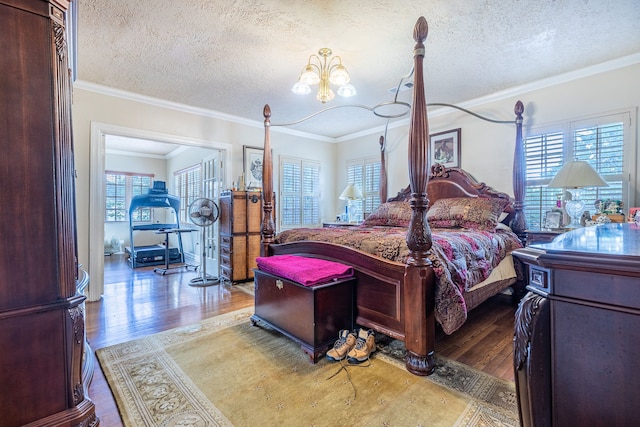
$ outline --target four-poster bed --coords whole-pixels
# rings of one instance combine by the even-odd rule
[[[263,171],[263,211],[261,256],[293,254],[336,261],[353,266],[356,278],[356,322],[360,325],[404,341],[407,351],[406,368],[416,375],[429,375],[434,369],[435,332],[436,318],[444,326],[443,317],[447,317],[449,308],[435,307],[442,299],[442,292],[455,294],[458,298],[453,307],[472,308],[516,281],[513,277],[498,281],[494,284],[459,292],[455,284],[449,283],[447,288],[438,285],[443,279],[443,267],[447,261],[435,257],[434,241],[441,245],[441,233],[432,234],[427,212],[438,200],[440,212],[460,210],[460,206],[451,208],[451,203],[467,203],[466,209],[471,205],[486,204],[490,207],[491,213],[471,212],[466,219],[480,225],[474,237],[461,236],[463,227],[469,227],[468,223],[459,221],[461,217],[449,218],[459,241],[466,241],[468,253],[479,249],[477,242],[484,238],[490,242],[500,241],[498,249],[487,249],[501,255],[485,266],[487,273],[520,244],[511,230],[502,230],[497,222],[507,223],[518,236],[524,236],[525,224],[523,210],[524,187],[522,149],[522,121],[523,105],[519,100],[515,107],[516,140],[513,174],[515,200],[477,181],[463,170],[454,168],[448,169],[436,164],[429,168],[429,127],[423,77],[424,43],[428,29],[426,21],[422,16],[415,25],[414,75],[413,106],[411,113],[408,157],[410,186],[383,205],[393,212],[405,205],[404,228],[400,229],[396,223],[386,229],[371,221],[365,233],[376,234],[377,243],[386,235],[402,233],[403,246],[396,258],[365,250],[357,244],[358,250],[343,244],[352,228],[332,230],[344,241],[338,244],[316,238],[298,241],[297,235],[289,242],[281,243],[276,236],[273,215],[273,166],[270,140],[271,112],[267,104],[264,109],[265,133]],[[382,174],[387,173],[384,161],[384,140],[380,138]],[[381,201],[387,200],[385,175],[381,179]],[[451,328],[458,328],[459,315]],[[463,277],[473,270],[462,270]],[[448,221],[436,221],[441,226]],[[481,265],[470,263],[473,268]]]

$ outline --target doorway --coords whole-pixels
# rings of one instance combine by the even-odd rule
[[[163,160],[172,165],[157,175],[165,177],[169,188],[173,188],[173,182],[169,183],[173,178],[171,170],[176,170],[180,165],[197,158],[204,168],[210,168],[208,183],[211,187],[209,193],[218,203],[219,192],[230,180],[229,170],[225,167],[232,145],[225,143],[199,140],[178,136],[122,127],[94,122],[91,127],[91,162],[89,248],[89,270],[91,280],[87,293],[88,301],[98,301],[104,291],[104,252],[97,249],[105,247],[105,173],[108,155],[129,156],[133,158],[156,159],[160,164]],[[209,234],[212,239],[211,250],[207,255],[212,272],[217,271],[217,243],[215,239],[217,228],[211,227]],[[204,195],[205,188],[203,179],[201,186]],[[193,245],[190,251],[198,251],[197,247]],[[194,240],[199,241],[194,232]],[[146,147],[147,153],[141,152]]]

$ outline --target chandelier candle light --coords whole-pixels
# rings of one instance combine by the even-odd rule
[[[549,183],[547,187],[554,188],[565,188],[571,195],[571,200],[565,201],[565,210],[572,222],[565,228],[581,228],[580,219],[585,207],[585,203],[580,197],[580,189],[587,187],[604,187],[609,186],[604,180],[587,161],[574,160],[565,164]]]
[[[346,69],[342,64],[340,56],[332,56],[332,51],[328,48],[322,48],[318,51],[318,55],[313,54],[309,58],[308,63],[303,69],[300,75],[299,80],[292,88],[292,92],[299,95],[305,95],[311,92],[310,86],[319,84],[318,92],[316,98],[324,104],[325,103],[332,100],[335,95],[329,83],[338,86],[337,95],[344,97],[350,97],[356,94],[355,88],[350,83],[350,77]]]

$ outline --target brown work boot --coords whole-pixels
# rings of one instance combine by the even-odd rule
[[[361,328],[358,332],[358,336],[355,345],[347,355],[348,362],[352,364],[359,364],[369,359],[370,354],[374,352],[376,348],[374,333],[372,330],[368,330]]]
[[[334,343],[334,347],[326,353],[326,358],[332,361],[336,361],[343,360],[347,355],[351,349],[353,349],[356,343],[356,337],[354,333],[347,330],[340,330],[338,336],[338,340]]]

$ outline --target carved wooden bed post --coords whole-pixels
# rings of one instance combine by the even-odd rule
[[[426,216],[428,206],[427,189],[429,175],[428,159],[429,131],[423,77],[424,44],[428,31],[428,25],[425,17],[419,17],[414,29],[414,39],[416,43],[414,51],[414,68],[415,72],[412,109],[409,136],[408,154],[409,178],[412,195],[411,203],[412,215],[407,236],[407,244],[410,252],[405,272],[405,282],[403,299],[404,303],[403,311],[404,317],[405,343],[407,351],[406,362],[406,369],[417,375],[429,375],[435,367],[434,355],[435,344],[434,285],[435,281],[434,274],[428,255],[432,245],[431,233]]]
[[[262,195],[263,199],[263,216],[261,226],[261,248],[260,252],[261,256],[269,256],[270,244],[273,243],[275,235],[275,223],[273,219],[273,169],[272,154],[270,144],[270,132],[271,122],[270,124],[271,111],[268,103],[263,109],[265,133],[262,179],[263,181]]]
[[[381,135],[379,140],[380,150],[380,186],[379,191],[380,203],[383,203],[387,201],[387,184],[388,186],[387,179],[386,165],[385,154],[385,137]]]
[[[511,229],[517,234],[520,239],[524,242],[526,238],[526,223],[524,211],[524,201],[526,189],[525,170],[525,164],[524,149],[522,135],[523,114],[524,108],[523,103],[518,100],[515,105],[514,112],[516,115],[516,136],[513,166],[513,174],[514,208],[514,217],[510,224]]]

